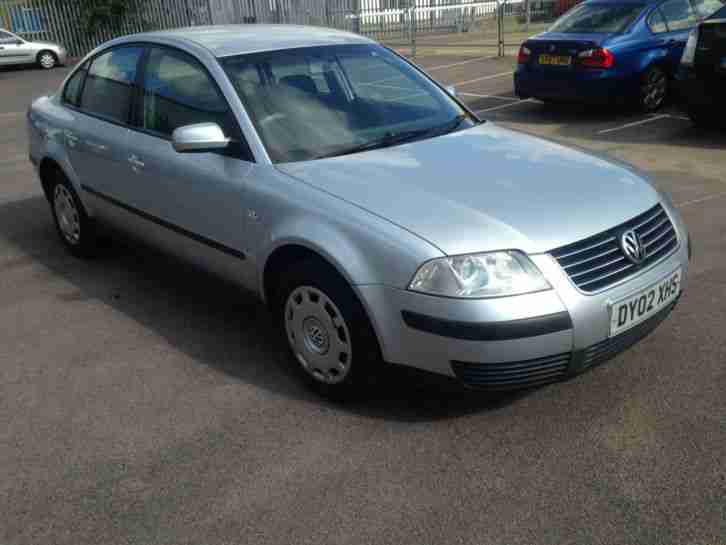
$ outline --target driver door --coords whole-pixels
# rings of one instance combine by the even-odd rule
[[[143,234],[167,249],[244,284],[254,285],[256,276],[246,252],[252,245],[246,228],[246,203],[252,181],[253,160],[246,146],[234,115],[217,85],[203,66],[187,53],[169,47],[150,46],[140,96],[135,114],[134,126],[128,142],[128,177],[120,199],[143,216]],[[215,122],[233,141],[227,149],[211,152],[177,153],[172,146],[171,137],[175,128],[205,122]]]

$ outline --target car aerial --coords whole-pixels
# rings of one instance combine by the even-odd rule
[[[46,42],[36,42],[28,41],[17,35],[0,28],[0,65],[36,64],[42,68],[46,69],[50,69],[60,65],[64,65],[67,59],[67,50],[62,46],[57,44]]]
[[[681,66],[678,73],[679,87],[679,94],[684,101],[689,115],[695,124],[701,126],[722,126],[726,124],[726,106],[723,99],[726,94],[726,7],[717,12],[691,32],[682,59]]]
[[[528,387],[568,377],[619,353],[652,331],[673,310],[687,277],[690,247],[686,227],[670,200],[633,167],[484,122],[416,66],[370,39],[344,32],[291,26],[247,25],[147,33],[113,40],[92,52],[70,74],[56,95],[38,98],[29,109],[30,152],[62,242],[76,256],[92,255],[102,226],[124,231],[235,281],[267,303],[279,325],[294,366],[321,394],[342,398],[363,391],[387,364],[403,364],[457,379],[469,386],[494,389]]]
[[[564,101],[599,104],[632,104],[647,112],[653,112],[662,106],[667,99],[669,88],[678,68],[689,33],[703,18],[707,17],[724,5],[720,0],[588,0],[569,11],[554,23],[548,30],[525,41],[520,48],[514,79],[516,94],[522,98],[535,98],[544,101]]]

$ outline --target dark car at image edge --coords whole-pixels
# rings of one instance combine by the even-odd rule
[[[695,124],[701,126],[726,126],[726,6],[706,20],[691,32],[682,60],[678,75],[678,91],[685,104],[689,115]]]

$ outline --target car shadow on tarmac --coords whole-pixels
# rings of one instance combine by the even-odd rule
[[[680,106],[675,104],[667,106],[653,114],[644,114],[624,107],[598,108],[574,104],[552,104],[535,101],[523,101],[509,107],[482,113],[483,118],[496,122],[531,125],[548,125],[556,128],[550,133],[550,137],[594,141],[632,143],[652,143],[706,149],[722,150],[726,148],[726,140],[723,129],[708,129],[693,126]]]
[[[397,366],[387,369],[368,399],[342,405],[327,402],[306,389],[289,365],[282,348],[284,342],[277,333],[267,310],[255,297],[216,277],[146,246],[115,239],[104,247],[101,256],[91,260],[81,261],[69,255],[58,241],[45,198],[38,196],[0,205],[0,234],[10,245],[77,288],[74,300],[97,300],[148,328],[194,360],[244,382],[266,389],[280,395],[317,404],[329,404],[331,408],[373,418],[414,422],[451,418],[505,407],[528,393],[490,394],[467,390],[456,384],[413,373]]]

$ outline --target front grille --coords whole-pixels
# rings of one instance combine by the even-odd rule
[[[659,204],[629,221],[614,228],[580,241],[556,249],[550,252],[578,288],[584,292],[592,293],[613,285],[670,254],[678,245],[677,235],[673,225],[664,209]],[[646,257],[641,264],[635,265],[626,258],[620,246],[619,239],[622,233],[632,229],[636,231],[646,249]]]
[[[614,337],[612,337],[593,345],[584,350],[584,357],[581,369],[585,369],[597,365],[615,357],[643,339],[656,329],[669,315],[677,303],[677,300],[650,318],[628,330]]]
[[[452,368],[457,377],[467,386],[497,390],[515,389],[538,386],[561,379],[565,374],[571,358],[570,352],[558,355],[522,361],[499,363],[476,363],[452,361]]]

